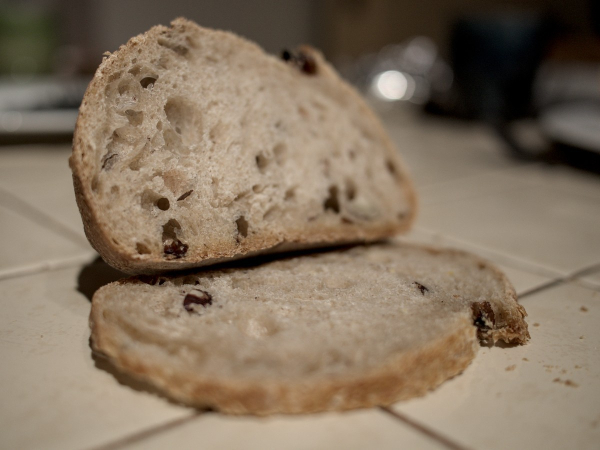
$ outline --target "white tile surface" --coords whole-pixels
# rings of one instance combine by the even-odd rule
[[[4,189],[33,206],[83,237],[84,233],[81,219],[76,205],[70,168],[68,166],[68,158],[71,152],[70,146],[62,146],[52,147],[48,146],[42,147],[28,146],[12,147],[0,149],[0,188]]]
[[[192,410],[174,405],[153,394],[120,384],[112,374],[95,366],[88,343],[89,335],[87,320],[90,307],[89,299],[76,290],[80,268],[72,268],[0,281],[0,302],[3,312],[0,316],[0,421],[1,448],[14,449],[75,449],[92,447],[159,424],[171,419],[191,414]],[[89,284],[96,282],[93,272],[86,275]]]
[[[492,172],[524,164],[509,157],[503,143],[490,128],[480,124],[419,116],[415,117],[412,113],[397,113],[383,115],[384,124],[411,172],[418,188],[442,183],[487,172]]]
[[[600,270],[598,270],[598,271],[582,277],[578,280],[580,282],[587,287],[591,289],[598,290],[600,290]]]
[[[125,449],[157,449],[176,448],[180,450],[201,448],[261,450],[274,449],[298,450],[305,449],[396,449],[400,448],[423,449],[441,449],[446,448],[434,440],[416,431],[379,409],[371,409],[344,413],[331,413],[306,416],[284,416],[267,418],[231,417],[214,414],[206,414],[177,428],[123,447]]]
[[[533,294],[522,301],[529,314],[528,320],[532,339],[528,345],[511,348],[483,348],[471,366],[461,375],[447,382],[439,389],[423,398],[397,404],[394,408],[463,444],[472,448],[501,449],[509,448],[580,449],[597,449],[600,438],[600,335],[597,328],[600,321],[600,294],[571,283]]]
[[[0,249],[0,279],[15,274],[30,270],[41,270],[49,264],[55,264],[65,260],[70,261],[87,258],[94,254],[91,250],[68,239],[4,207],[0,204],[0,228],[2,235]]]
[[[566,275],[600,261],[600,198],[575,193],[568,189],[549,189],[546,185],[521,183],[512,174],[496,173],[491,177],[495,188],[486,187],[486,177],[473,177],[441,185],[437,191],[430,190],[427,201],[422,207],[417,223],[423,229],[449,237],[458,239],[512,258],[521,259]],[[528,172],[524,167],[518,171],[525,176]]]

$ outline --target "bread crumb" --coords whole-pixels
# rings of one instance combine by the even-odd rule
[[[584,336],[580,336],[579,339],[582,340],[584,339]]]
[[[574,367],[575,369],[579,369],[582,367],[579,365],[575,365]]]
[[[528,358],[524,358],[526,357],[522,358],[523,361],[529,361]]]
[[[552,382],[564,384],[565,386],[574,387],[579,387],[579,384],[578,384],[571,380],[570,379],[562,380],[559,378],[555,378]]]
[[[517,365],[512,364],[514,365],[511,365],[505,368],[506,371],[511,371],[515,370],[516,366]]]
[[[534,328],[535,327],[539,327],[540,325],[540,324],[536,322],[537,323],[533,323]]]
[[[584,306],[581,306],[580,309],[580,311],[585,312],[589,311],[588,310],[588,308]]]

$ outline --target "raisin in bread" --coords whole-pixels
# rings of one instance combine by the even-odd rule
[[[505,276],[490,264],[464,252],[401,244],[378,244],[337,251],[303,256],[258,265],[191,273],[185,275],[130,278],[104,286],[94,295],[91,314],[92,347],[124,372],[152,383],[175,400],[194,406],[214,408],[226,413],[243,414],[302,413],[386,405],[424,393],[464,370],[476,354],[480,341],[524,343],[529,339],[524,308],[517,303],[515,292]]]
[[[344,82],[318,52],[306,46],[281,58],[268,55],[256,45],[231,33],[202,28],[184,19],[176,19],[169,28],[160,25],[132,39],[102,63],[87,90],[80,109],[70,161],[78,204],[89,241],[108,263],[128,273],[149,273],[194,267],[261,252],[335,243],[378,240],[408,229],[416,212],[413,186],[391,142],[380,123],[354,89]]]

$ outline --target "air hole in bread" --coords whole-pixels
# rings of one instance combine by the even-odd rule
[[[302,106],[299,106],[298,108],[298,112],[301,117],[305,119],[308,119],[309,117],[309,113],[307,109]]]
[[[143,120],[143,112],[141,111],[137,111],[129,109],[125,111],[125,114],[128,120],[130,125],[134,126],[138,126],[142,124]]]
[[[161,197],[159,194],[149,189],[145,189],[141,196],[141,205],[143,209],[147,210],[151,210],[155,206],[157,202]]]
[[[174,41],[169,40],[165,38],[157,38],[157,42],[159,45],[169,49],[181,56],[186,56],[189,52],[189,48]]]
[[[148,89],[154,85],[158,78],[158,76],[145,76],[147,77],[143,77],[140,81],[140,85],[145,89]]]
[[[193,192],[193,190],[190,190],[184,193],[180,196],[177,199],[178,203],[180,201],[182,201],[189,197]]]
[[[263,219],[267,220],[271,218],[275,213],[279,211],[279,207],[276,205],[274,205],[265,212],[263,216]]]
[[[282,143],[277,143],[273,148],[273,154],[276,162],[280,165],[284,162],[284,159],[286,151],[286,144]]]
[[[162,130],[163,126],[162,121],[158,121],[156,125],[156,129],[158,130]]]
[[[264,172],[269,164],[270,160],[264,155],[262,153],[258,155],[257,155],[255,159],[257,167],[258,167],[259,171]]]
[[[165,115],[173,130],[180,135],[184,145],[197,144],[202,137],[202,126],[201,119],[196,112],[193,107],[186,99],[179,97],[175,97],[169,99],[166,103],[164,109]]]
[[[109,150],[102,158],[101,163],[102,161],[102,170],[110,170],[116,162],[118,157],[117,153],[113,153]]]
[[[354,182],[350,179],[347,179],[345,185],[345,191],[346,197],[348,201],[353,201],[356,196],[356,186]]]
[[[265,186],[258,184],[252,186],[252,191],[256,193],[264,192]]]
[[[91,187],[92,191],[96,192],[98,189],[99,183],[99,179],[97,174],[92,178],[91,183]]]
[[[290,201],[294,199],[296,195],[296,189],[297,188],[294,187],[290,188],[285,191],[284,198],[285,201]]]
[[[133,80],[126,78],[119,83],[118,88],[118,92],[121,96],[125,95],[129,93],[134,89],[132,84]]]
[[[119,187],[120,186],[113,185],[111,188],[111,193],[113,196],[117,196],[118,195],[120,190]]]
[[[356,154],[354,150],[350,149],[348,152],[348,156],[351,161],[355,160],[356,156]]]
[[[177,235],[180,230],[181,232],[181,226],[179,222],[175,219],[170,219],[163,227],[162,240],[164,242],[177,240]]]
[[[185,155],[189,154],[189,148],[184,146],[180,134],[175,131],[170,129],[163,130],[163,137],[165,144],[165,148],[174,153],[179,154]]]
[[[168,199],[164,197],[160,197],[156,202],[156,205],[160,210],[165,211],[169,209],[170,207],[170,203]]]
[[[245,238],[248,234],[248,223],[244,216],[242,214],[236,221],[237,230],[238,234],[239,235]]]
[[[146,254],[150,254],[151,252],[151,251],[148,246],[142,243],[138,242],[137,244],[136,242],[136,249],[137,253],[141,255]]]
[[[338,187],[334,185],[329,188],[329,194],[323,204],[324,211],[331,210],[336,213],[339,213],[340,209],[338,194]]]

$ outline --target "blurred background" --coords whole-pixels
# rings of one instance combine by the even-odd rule
[[[597,171],[600,151],[600,2],[592,0],[514,0],[427,0],[419,2],[388,0],[251,0],[102,0],[7,0],[0,2],[0,144],[70,141],[82,93],[106,51],[114,51],[131,37],[157,24],[166,24],[176,16],[184,16],[204,26],[230,30],[255,41],[274,54],[304,42],[319,47],[349,81],[356,85],[382,114],[394,114],[485,123],[496,135],[509,157],[566,162]]]

